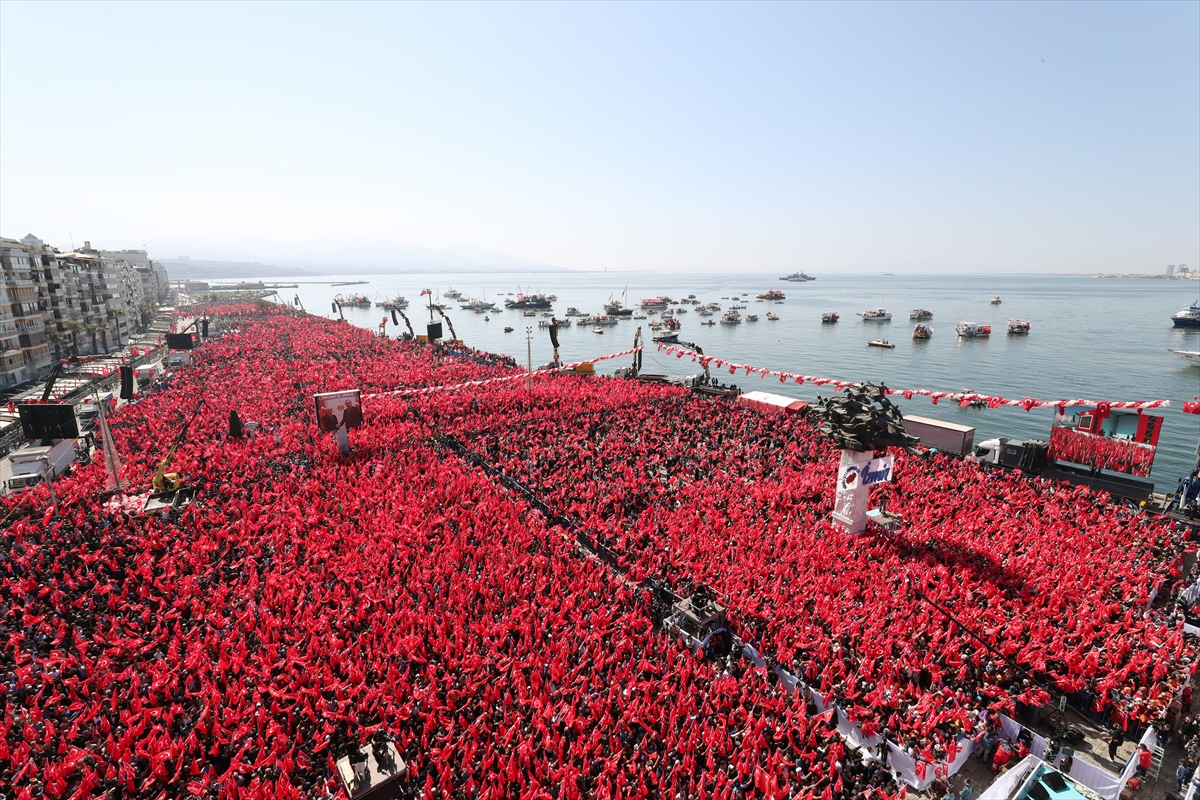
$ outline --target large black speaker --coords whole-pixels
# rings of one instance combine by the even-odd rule
[[[193,336],[190,332],[188,333],[167,333],[166,338],[168,348],[172,350],[192,350],[195,346]]]
[[[73,404],[40,404],[26,403],[17,405],[20,420],[26,439],[47,441],[59,439],[74,439],[79,437],[78,424]]]
[[[430,342],[443,338],[442,324],[438,322],[436,323],[429,323],[427,327],[427,336]]]
[[[209,324],[209,320],[205,318],[201,320],[201,335],[203,339],[208,337]]]
[[[120,388],[119,397],[124,400],[132,400],[134,396],[134,371],[132,366],[119,366],[120,384]]]

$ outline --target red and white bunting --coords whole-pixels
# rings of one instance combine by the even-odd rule
[[[1013,399],[977,393],[945,392],[922,389],[897,389],[887,388],[888,394],[900,395],[908,399],[918,396],[929,396],[935,405],[942,399],[954,401],[964,407],[975,401],[983,401],[989,409],[1004,406],[1020,407],[1028,411],[1034,408],[1053,407],[1062,412],[1068,407],[1097,407],[1105,410],[1112,409],[1147,410],[1170,406],[1170,400],[1132,401],[1099,401],[1084,399],[1052,400],[1040,400],[1032,398]],[[776,376],[784,383],[791,381],[797,384],[811,383],[817,386],[831,385],[840,390],[856,384],[856,382],[798,374],[737,363],[710,356],[703,356],[686,348],[659,343],[657,348],[680,359],[686,356],[703,365],[727,369],[731,375],[742,369],[747,376],[758,372],[763,379],[769,375]]]

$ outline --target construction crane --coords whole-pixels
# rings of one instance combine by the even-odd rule
[[[179,432],[164,457],[159,463],[156,473],[152,481],[152,488],[155,493],[173,492],[178,490],[181,486],[181,480],[178,473],[167,472],[173,457],[184,440],[186,433],[191,422],[199,411],[205,400],[201,399],[197,403],[190,417],[186,418]]]
[[[431,300],[431,308],[437,311],[437,312],[446,323],[450,332],[452,340],[457,340],[458,338],[454,330],[453,324],[440,307],[436,305],[433,305]]]
[[[404,313],[403,310],[393,307],[391,311],[393,323],[398,326],[399,322],[396,315],[399,314],[399,317],[403,319],[408,331],[409,336],[414,339],[416,335],[409,319]]]
[[[62,361],[58,361],[53,367],[47,378],[44,390],[40,402],[44,404],[49,402],[51,398],[53,389],[56,382],[61,373],[62,367]]]
[[[296,294],[294,300],[295,306],[299,307],[303,313],[307,313],[302,303],[298,294]]]

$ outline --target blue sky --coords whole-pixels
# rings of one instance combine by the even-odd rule
[[[0,6],[0,219],[6,237],[33,232],[62,247],[89,238],[94,244],[149,245],[156,254],[268,259],[306,247],[387,241],[422,247],[472,246],[575,269],[875,271],[1159,271],[1169,263],[1200,264],[1200,3],[685,4],[88,4],[3,2]]]

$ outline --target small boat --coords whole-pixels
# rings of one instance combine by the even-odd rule
[[[386,310],[402,310],[408,307],[409,301],[399,294],[394,297],[376,303],[376,306],[384,308]]]
[[[815,280],[813,277],[806,275],[803,271],[799,271],[786,276],[782,276],[779,280],[791,282],[805,282]]]
[[[824,312],[822,315],[822,324],[834,324],[838,322],[840,316],[835,312]]]
[[[372,301],[364,295],[358,294],[345,295],[339,294],[334,297],[335,302],[342,306],[363,307],[371,308]]]
[[[646,315],[642,314],[636,314],[631,317],[635,320],[644,320],[648,318]]]
[[[748,307],[744,304],[740,304],[734,303],[730,308],[730,310],[743,310]]]
[[[927,340],[931,338],[933,333],[933,327],[923,324],[917,324],[914,328],[912,336],[914,340]]]
[[[776,321],[780,318],[772,312],[766,312],[766,319],[770,321]]]
[[[653,337],[653,341],[663,343],[673,344],[678,343],[679,337],[679,333],[668,333]]]
[[[934,317],[933,312],[922,308],[911,310],[910,315],[910,320],[919,321],[931,319]]]
[[[1177,355],[1185,361],[1189,366],[1200,367],[1200,350],[1190,351],[1171,349],[1169,351]]]
[[[458,299],[462,297],[462,293],[452,287],[443,293],[449,298],[454,299]]]
[[[504,328],[504,332],[506,333],[510,333],[514,331],[514,328],[510,326],[505,326]]]
[[[1031,322],[1018,319],[1009,319],[1007,325],[1007,333],[1010,335],[1025,335],[1029,333],[1031,328]]]
[[[1172,315],[1171,319],[1174,327],[1200,327],[1200,300]]]
[[[985,338],[990,336],[992,326],[966,322],[960,322],[956,327],[957,336],[968,338]]]
[[[757,296],[757,299],[768,301],[780,301],[785,299],[785,295],[782,291],[776,290],[769,290]]]
[[[701,325],[708,326],[713,326],[717,323],[713,320],[709,319],[705,321],[700,323]]]
[[[989,302],[993,305],[998,305],[1002,303],[1000,296],[996,295],[997,296],[993,296]]]
[[[675,313],[680,314],[684,314],[688,313],[688,309],[680,307],[682,308],[679,308],[675,309]]]
[[[714,312],[707,308],[702,308],[698,311],[698,315],[707,317],[711,316]]]
[[[740,324],[742,322],[742,318],[734,312],[731,312],[724,315],[721,320],[721,324],[732,325]]]
[[[583,316],[583,312],[581,312],[578,308],[571,306],[573,307],[568,307],[565,313],[566,316]]]
[[[490,321],[490,316],[485,315],[484,317],[484,321]]]
[[[459,304],[461,309],[474,311],[479,310],[489,311],[495,309],[495,303],[474,298],[468,303]]]
[[[859,316],[861,316],[863,321],[878,322],[891,321],[893,314],[881,308],[859,312]]]
[[[597,326],[592,328],[592,332],[598,334],[603,334],[605,330],[601,327]]]
[[[895,343],[891,343],[884,339],[877,340],[868,340],[867,345],[873,347],[889,349],[895,348]]]
[[[523,317],[537,317],[537,311],[532,309],[527,309],[523,311]]]
[[[745,318],[746,321],[751,322],[758,321],[759,319],[758,314],[748,314]]]
[[[646,309],[662,310],[668,307],[672,301],[666,297],[654,297],[652,298],[643,298],[640,303],[641,308]]]

